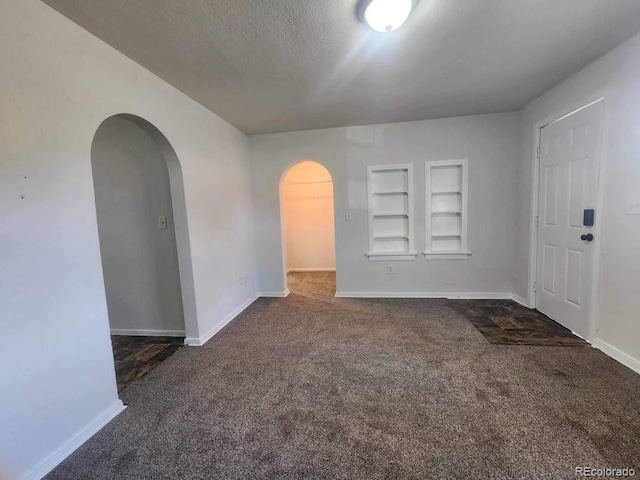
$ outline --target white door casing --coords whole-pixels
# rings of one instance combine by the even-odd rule
[[[585,209],[596,209],[598,188],[599,160],[603,102],[599,101],[558,120],[542,128],[540,134],[540,150],[538,221],[537,290],[536,301],[538,310],[583,337],[588,339],[594,264],[594,243],[600,241],[597,237],[590,241],[580,239],[585,234],[595,235],[595,225],[588,227],[583,224]],[[598,216],[600,212],[595,211],[595,222],[599,221]]]

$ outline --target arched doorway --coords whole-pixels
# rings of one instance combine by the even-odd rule
[[[335,248],[334,195],[331,173],[322,165],[314,161],[302,161],[290,167],[282,176],[280,188],[280,196],[282,227],[284,273],[289,290],[295,293],[304,293],[335,294],[335,271],[336,267]]]
[[[91,157],[99,238],[107,304],[116,364],[116,374],[119,390],[144,374],[176,350],[195,323],[193,286],[182,176],[177,156],[168,141],[160,131],[144,119],[133,115],[122,114],[107,118],[96,131],[91,148]]]

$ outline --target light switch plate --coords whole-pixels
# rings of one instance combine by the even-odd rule
[[[345,219],[346,221],[350,221],[352,220],[352,216],[351,212],[346,212],[345,215]]]
[[[158,221],[159,229],[164,230],[168,229],[168,224],[167,217],[159,217]]]
[[[629,198],[628,205],[628,209],[627,213],[631,215],[640,215],[640,194],[635,194],[637,195],[630,195]]]

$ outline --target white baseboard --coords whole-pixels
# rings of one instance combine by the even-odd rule
[[[512,299],[512,293],[475,292],[336,292],[335,297],[342,298],[433,298],[456,299]]]
[[[519,304],[528,308],[531,308],[528,301],[522,297],[514,293],[512,296],[512,300]]]
[[[640,360],[633,357],[629,355],[615,347],[599,339],[595,339],[592,343],[593,347],[597,348],[610,357],[634,371],[640,374]]]
[[[282,298],[286,297],[290,294],[290,290],[288,288],[283,292],[261,292],[258,297],[277,298]]]
[[[287,273],[295,273],[314,272],[334,272],[337,270],[334,268],[292,268],[287,270]]]
[[[233,320],[249,306],[259,297],[258,294],[255,294],[223,319],[217,323],[203,335],[198,338],[192,337],[187,337],[184,342],[187,346],[202,346],[229,323]]]
[[[68,440],[60,447],[42,461],[24,477],[28,480],[40,480],[100,430],[127,407],[119,400],[102,413]]]
[[[170,337],[185,337],[186,333],[184,330],[163,330],[141,329],[110,329],[110,335],[134,336],[147,336]]]

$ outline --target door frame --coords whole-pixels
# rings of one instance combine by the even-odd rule
[[[319,270],[314,269],[314,271],[336,271],[336,285],[334,294],[337,293],[338,277],[338,268],[337,229],[338,227],[337,220],[335,194],[336,190],[335,183],[335,176],[331,169],[324,163],[311,157],[311,158],[297,160],[289,164],[280,175],[278,186],[278,201],[280,225],[280,237],[282,264],[283,286],[283,294],[278,296],[287,297],[290,293],[287,275],[289,271],[287,267],[286,220],[284,212],[283,192],[284,180],[290,171],[303,162],[311,162],[321,165],[328,173],[331,178],[334,222],[334,247],[335,269]]]
[[[161,130],[143,116],[131,113],[122,112],[106,116],[94,130],[91,145],[103,123],[112,118],[121,118],[134,124],[143,130],[152,140],[154,145],[167,168],[169,179],[169,189],[171,198],[173,231],[175,237],[181,300],[184,326],[185,345],[199,345],[196,341],[199,337],[199,328],[198,324],[191,247],[185,193],[184,182],[180,160],[171,142]],[[94,194],[94,207],[95,205],[95,187],[92,182]],[[94,162],[90,151],[89,159]]]
[[[596,337],[599,326],[599,315],[600,301],[599,297],[600,285],[601,251],[603,242],[604,190],[606,168],[606,146],[608,142],[608,96],[603,89],[594,94],[559,111],[534,124],[534,137],[532,161],[532,181],[529,252],[529,277],[528,281],[529,307],[533,309],[537,308],[536,284],[537,280],[538,242],[538,226],[536,220],[539,215],[539,188],[540,160],[537,153],[540,145],[542,128],[602,101],[601,130],[601,141],[598,156],[598,179],[595,226],[594,233],[598,241],[594,243],[592,281],[589,318],[587,318],[589,332],[587,341],[592,342]]]

